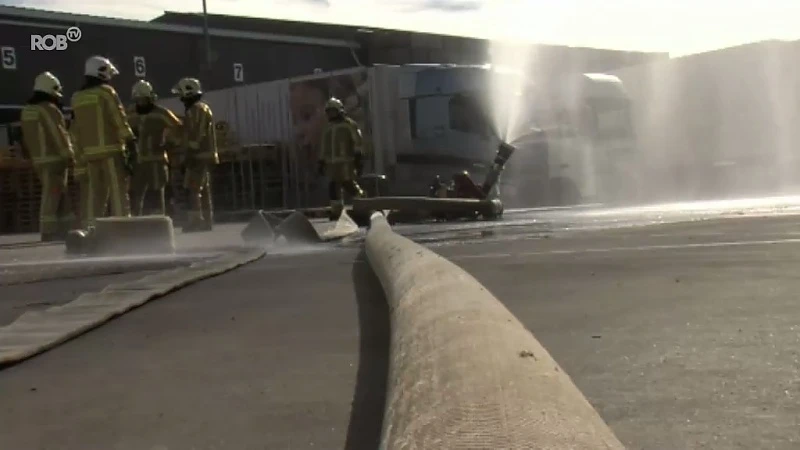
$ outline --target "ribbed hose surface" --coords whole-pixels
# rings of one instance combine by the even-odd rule
[[[381,450],[510,449],[623,449],[622,445],[570,379],[535,338],[502,304],[475,279],[454,264],[392,231],[382,215],[375,214],[366,241],[367,256],[386,293],[391,316],[390,369]]]

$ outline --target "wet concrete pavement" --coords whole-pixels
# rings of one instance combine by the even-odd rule
[[[138,268],[134,270],[130,267],[121,268],[115,274],[104,271],[102,275],[96,275],[82,274],[82,276],[49,278],[43,281],[29,282],[21,282],[13,284],[0,286],[0,327],[9,324],[25,312],[43,310],[51,307],[65,304],[74,300],[83,293],[92,292],[98,292],[110,284],[136,280],[157,272],[157,268],[151,266],[144,270]],[[20,281],[20,277],[15,280]]]
[[[155,272],[185,266],[219,257],[229,248],[241,246],[240,225],[223,225],[212,233],[201,233],[185,234],[178,232],[176,237],[178,252],[173,255],[151,255],[116,257],[71,257],[65,254],[64,243],[37,243],[38,235],[22,235],[0,236],[0,326],[7,325],[25,312],[41,310],[70,302],[84,293],[100,291],[110,284],[137,280]]]
[[[540,339],[630,449],[793,449],[800,446],[800,307],[796,272],[800,271],[800,216],[763,218],[744,217],[612,230],[575,229],[502,231],[503,239],[440,239],[430,247],[465,268],[490,289]],[[61,347],[1,372],[0,448],[239,449],[325,448],[375,449],[385,380],[388,324],[380,290],[354,247],[273,256],[155,301]],[[419,227],[419,232],[450,232]],[[732,207],[726,216],[743,215]]]
[[[35,234],[22,234],[0,236],[0,276],[3,270],[16,270],[25,266],[45,264],[66,264],[75,259],[65,254],[64,244],[60,242],[50,243],[42,243],[38,241],[39,236]],[[222,224],[215,227],[214,232],[198,233],[183,233],[178,229],[175,234],[177,251],[178,255],[189,255],[201,253],[218,252],[229,247],[241,246],[242,242],[239,234],[244,225],[238,224]],[[118,261],[135,261],[164,259],[164,257],[132,257],[130,258],[81,258],[82,261],[95,262],[99,264],[105,263],[112,259]]]
[[[287,257],[268,257],[227,274],[193,285],[147,305],[55,350],[0,372],[0,389],[5,399],[0,405],[0,448],[29,449],[51,448],[66,449],[104,448],[125,449],[218,449],[375,448],[385,386],[388,324],[382,292],[364,263],[353,266],[358,252],[350,250]],[[354,401],[356,378],[366,379]],[[351,404],[357,405],[351,422]]]
[[[796,274],[800,268],[800,217],[777,219],[727,219],[723,221],[666,225],[517,242],[438,247],[438,251],[470,272],[508,306],[553,355],[621,439],[630,449],[791,449],[800,447],[800,309]]]

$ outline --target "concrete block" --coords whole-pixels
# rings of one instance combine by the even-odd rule
[[[173,222],[168,216],[142,216],[140,217],[111,217],[97,219],[94,231],[91,237],[92,241],[93,253],[105,255],[171,254],[176,250]]]
[[[269,224],[273,229],[277,227],[284,219],[272,213],[260,209],[259,213]]]
[[[253,214],[253,216],[241,233],[241,236],[244,241],[250,243],[269,244],[274,242],[275,238],[275,233],[271,224],[267,219],[263,210]]]
[[[342,239],[355,234],[359,232],[359,223],[348,211],[344,211],[340,215],[334,227],[320,235],[321,240],[328,242]],[[367,219],[367,225],[368,223],[368,217]]]
[[[317,231],[307,217],[302,212],[296,211],[283,220],[275,230],[277,235],[285,237],[288,242],[294,244],[307,244],[320,243],[323,241]]]

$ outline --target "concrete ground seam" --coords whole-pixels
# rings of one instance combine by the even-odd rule
[[[132,282],[111,284],[99,292],[82,294],[69,303],[39,311],[26,312],[9,325],[0,328],[0,368],[17,363],[48,350],[97,327],[110,320],[155,299],[193,283],[227,272],[262,258],[266,253],[266,249],[249,248],[232,252],[210,261],[202,261],[191,265],[149,275]]]

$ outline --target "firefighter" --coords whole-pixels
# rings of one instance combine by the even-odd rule
[[[91,200],[87,165],[80,147],[77,142],[77,137],[73,121],[70,125],[69,132],[75,156],[73,168],[73,178],[78,186],[78,204],[77,209],[80,220],[80,225],[82,229],[86,229],[89,225],[88,219],[89,215]]]
[[[322,133],[322,139],[317,172],[321,175],[327,175],[329,182],[329,196],[331,209],[330,218],[334,220],[339,217],[344,208],[344,192],[354,197],[363,197],[364,193],[356,179],[361,176],[363,165],[362,135],[357,123],[346,115],[343,103],[336,98],[330,98],[325,105],[325,111],[328,121]]]
[[[29,153],[42,186],[39,218],[41,239],[45,242],[63,239],[75,220],[67,188],[69,166],[75,157],[66,127],[66,123],[61,108],[61,102],[63,95],[61,82],[51,72],[43,72],[35,78],[32,97],[22,111],[22,120],[23,144]]]
[[[88,172],[90,201],[87,207],[87,222],[90,227],[97,217],[104,215],[110,199],[110,216],[130,217],[130,204],[127,190],[130,176],[133,171],[136,154],[134,135],[128,123],[126,113],[116,91],[108,82],[119,73],[115,66],[106,58],[101,56],[94,56],[87,59],[84,70],[85,85],[72,96],[73,125],[78,146],[81,148]]]
[[[132,208],[134,215],[141,216],[143,212],[145,197],[148,190],[156,191],[158,198],[158,214],[166,215],[165,188],[168,180],[169,170],[169,162],[167,150],[170,141],[174,141],[177,132],[183,123],[168,109],[155,104],[157,97],[150,82],[140,80],[133,85],[132,94],[135,104],[128,116],[131,127],[137,138],[138,159],[132,180]]]
[[[172,88],[172,93],[178,94],[185,107],[185,116],[183,126],[183,136],[185,151],[183,162],[184,172],[184,186],[189,192],[189,207],[188,222],[183,231],[192,231],[211,230],[213,226],[213,208],[210,177],[214,166],[220,163],[216,143],[216,135],[211,108],[206,103],[201,101],[203,93],[200,81],[194,78],[183,78]]]

